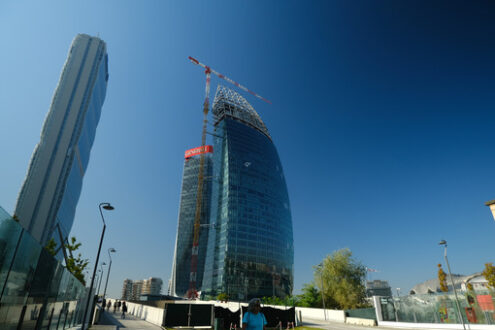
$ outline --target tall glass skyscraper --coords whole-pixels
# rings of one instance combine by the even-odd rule
[[[177,236],[172,269],[171,281],[169,290],[171,295],[185,296],[189,288],[190,279],[193,238],[198,185],[198,178],[201,153],[205,156],[204,171],[203,193],[200,222],[203,226],[210,224],[210,211],[212,172],[212,154],[213,150],[212,146],[205,146],[205,148],[199,147],[185,151],[185,157],[179,210]],[[206,251],[209,226],[204,226],[200,228],[198,259],[196,283],[196,290],[201,291]]]
[[[108,78],[108,59],[105,42],[98,38],[79,33],[73,41],[41,132],[40,142],[36,146],[29,165],[28,172],[18,197],[15,213],[15,217],[32,236],[44,246],[52,236],[58,239],[58,232],[62,233],[63,239],[67,238],[71,229],[89,158],[106,93]]]
[[[283,297],[292,293],[293,285],[293,234],[289,199],[284,175],[277,151],[266,127],[254,109],[242,96],[227,88],[219,85],[213,104],[216,132],[219,137],[215,137],[213,163],[213,177],[211,211],[211,222],[215,222],[215,228],[209,230],[206,262],[202,288],[203,294],[215,296],[221,293],[227,293],[231,299],[247,300],[253,297],[274,296]]]

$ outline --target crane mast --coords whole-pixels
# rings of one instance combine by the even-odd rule
[[[196,286],[197,276],[199,245],[199,238],[201,223],[201,214],[203,197],[204,175],[205,152],[200,153],[200,160],[198,178],[194,224],[193,238],[190,275],[189,284],[189,288],[187,292],[187,298],[192,299],[198,298],[198,294]],[[234,85],[260,99],[270,104],[271,102],[236,82],[212,69],[208,66],[191,57],[188,58],[191,62],[204,68],[206,77],[205,96],[203,107],[203,118],[202,137],[201,150],[205,150],[207,129],[207,117],[209,110],[209,100],[211,77],[212,73],[224,80]]]

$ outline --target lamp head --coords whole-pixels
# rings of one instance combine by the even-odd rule
[[[439,245],[443,245],[447,246],[447,242],[445,240],[441,240],[439,243]]]
[[[492,215],[494,218],[495,221],[495,200],[492,200],[485,203],[485,205],[489,207],[492,213]]]
[[[117,251],[113,248],[111,248],[110,247],[109,252],[115,253]]]
[[[104,263],[103,261],[102,266],[106,265],[105,261]]]
[[[105,210],[109,210],[110,212],[110,210],[114,210],[114,207],[109,203],[105,203],[104,202],[103,207]]]

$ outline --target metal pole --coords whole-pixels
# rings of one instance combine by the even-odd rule
[[[99,209],[102,219],[104,225],[103,228],[100,240],[94,268],[93,273],[93,274],[87,296],[86,305],[84,311],[81,330],[83,330],[87,329],[86,324],[86,319],[88,314],[89,304],[92,292],[95,276],[97,269],[100,254],[106,228],[106,225],[101,208],[104,204],[106,209],[112,210],[114,208],[108,203],[100,203],[99,205]]]
[[[82,330],[87,329],[86,327],[85,329],[86,323],[86,319],[88,312],[90,299],[91,297],[94,280],[97,267],[99,260],[100,253],[103,240],[106,227],[106,226],[105,222],[104,224],[101,236],[98,250],[94,269],[93,274],[87,296],[87,299],[83,318],[82,323]],[[100,211],[101,213],[101,209],[100,207]]]
[[[101,275],[99,281],[99,283],[97,291],[97,295],[99,295],[100,290],[101,286],[101,284],[103,276],[104,271],[103,268],[103,263],[101,266]]]
[[[320,264],[320,273],[321,285],[322,289],[321,292],[322,300],[324,312],[324,317],[325,321],[327,320],[326,313],[325,303],[324,299],[323,290],[324,292],[323,281],[323,266],[324,265]]]
[[[456,303],[457,308],[458,310],[459,316],[461,320],[464,330],[466,329],[463,317],[458,299],[456,290],[454,282],[452,276],[451,271],[448,260],[447,255],[447,244],[445,244],[444,251],[444,257],[448,268],[449,276],[454,292]]]
[[[103,296],[104,300],[106,298],[106,294],[107,286],[109,278],[109,276],[111,269],[112,261],[110,253],[110,249],[108,252],[110,260],[109,267],[107,274],[107,277],[104,291]]]

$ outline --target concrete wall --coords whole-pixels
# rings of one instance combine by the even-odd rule
[[[345,323],[348,324],[358,325],[367,326],[376,326],[376,321],[371,319],[367,319],[351,317],[347,317]]]
[[[325,320],[325,311],[326,313],[326,320],[336,322],[345,323],[346,318],[344,310],[334,310],[326,309],[326,311],[322,309],[318,308],[296,307],[296,314],[298,317],[300,312],[302,317],[302,322],[304,323],[305,318],[313,319],[318,320]]]
[[[148,306],[140,304],[126,302],[128,309],[128,313],[138,318],[159,326],[162,325],[164,313],[164,309]]]

